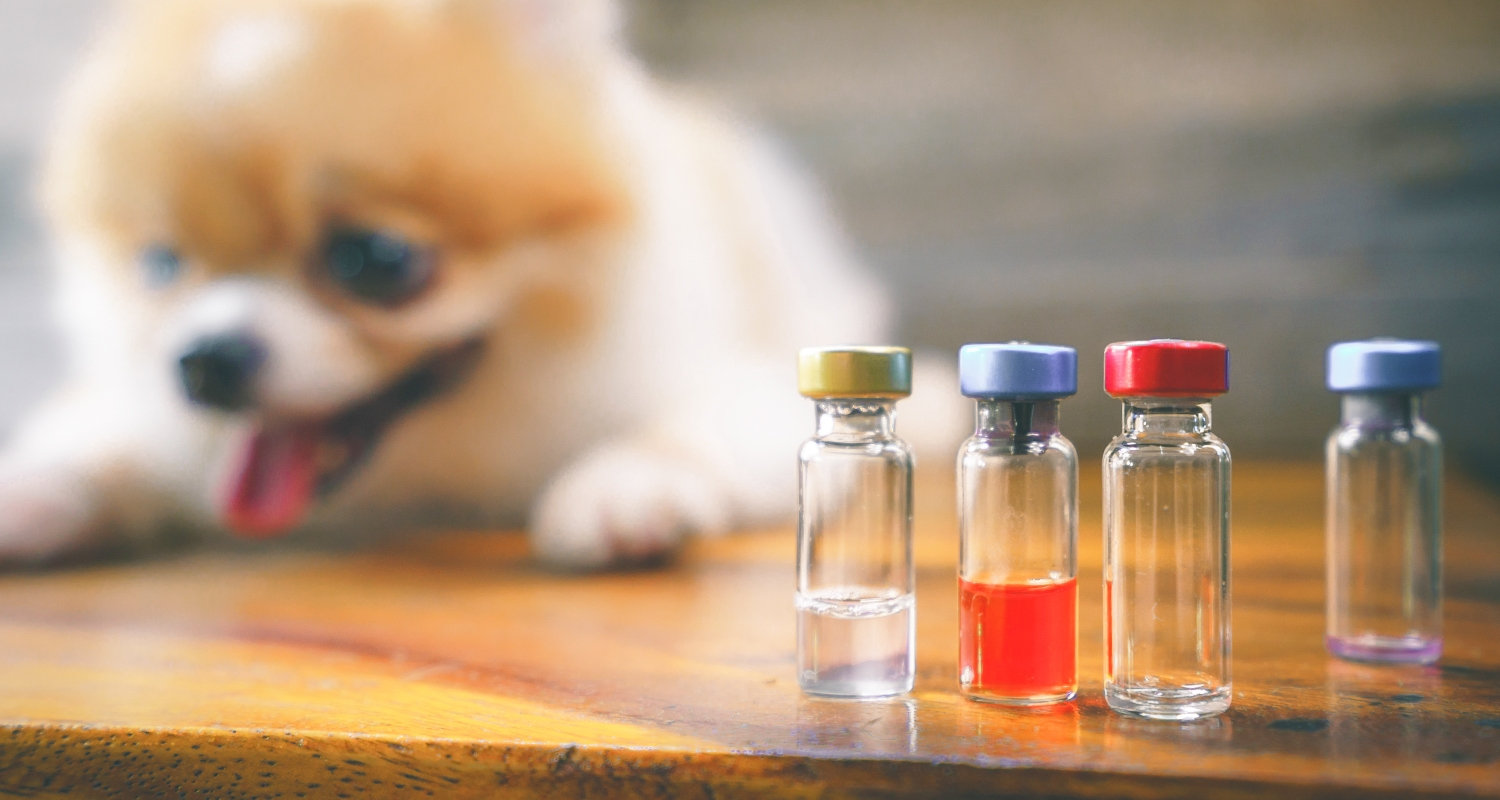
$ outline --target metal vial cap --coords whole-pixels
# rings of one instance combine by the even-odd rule
[[[1005,400],[1034,400],[1053,399],[1070,396],[1077,393],[1077,351],[1071,347],[1020,342],[995,344],[969,344],[961,348],[959,355],[960,390],[966,397]]]
[[[903,398],[911,394],[912,357],[910,349],[902,347],[844,346],[840,347],[813,347],[800,349],[798,361],[798,388],[802,395],[817,399],[846,398]]]
[[[1117,397],[1212,397],[1228,392],[1229,355],[1227,346],[1221,343],[1171,339],[1112,343],[1105,350],[1105,388],[1108,394]]]
[[[1328,389],[1337,392],[1388,391],[1417,391],[1435,388],[1441,384],[1441,347],[1434,341],[1376,338],[1368,340],[1337,343],[1328,348],[1326,379]]]

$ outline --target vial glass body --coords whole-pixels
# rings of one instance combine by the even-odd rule
[[[804,444],[800,453],[800,509],[797,592],[799,685],[811,694],[847,697],[873,697],[910,691],[914,677],[915,604],[911,530],[913,457],[908,446],[894,435],[894,402],[880,399],[839,399],[817,401],[817,436]]]
[[[1343,395],[1341,422],[1328,439],[1326,451],[1327,506],[1327,647],[1334,655],[1357,660],[1432,663],[1440,658],[1442,646],[1441,442],[1437,433],[1421,417],[1420,395],[1408,393],[1352,393]]]
[[[1208,401],[1172,398],[1128,398],[1124,404],[1124,430],[1104,453],[1105,696],[1110,707],[1120,713],[1155,719],[1187,720],[1218,714],[1230,706],[1230,455],[1227,446],[1212,433]]]
[[[979,400],[975,434],[962,445],[958,457],[960,532],[960,690],[976,700],[1019,705],[1035,705],[1069,700],[1076,694],[1076,605],[1077,455],[1071,443],[1058,432],[1059,400],[1028,402]]]

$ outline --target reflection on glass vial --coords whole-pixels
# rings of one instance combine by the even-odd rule
[[[960,547],[960,690],[971,699],[1014,705],[1040,705],[1070,700],[1077,691],[1076,577],[1077,459],[1073,446],[1058,430],[1060,398],[1076,393],[1076,351],[1067,347],[1014,343],[968,345],[960,351],[960,378],[964,395],[977,399],[975,434],[962,445],[958,454]]]
[[[1123,401],[1123,433],[1114,439],[1104,453],[1105,607],[1105,698],[1118,713],[1150,719],[1192,720],[1220,713],[1230,706],[1230,455],[1226,444],[1212,433],[1210,399],[1228,389],[1228,351],[1222,344],[1173,340],[1115,343],[1106,350],[1106,390]]]
[[[1329,437],[1326,450],[1327,511],[1327,645],[1331,654],[1353,660],[1418,663],[1434,663],[1442,651],[1441,614],[1441,444],[1438,434],[1422,417],[1422,393],[1440,384],[1440,350],[1435,342],[1376,340],[1335,344],[1328,352],[1328,388],[1342,394],[1341,421]]]
[[[877,697],[910,691],[915,675],[915,604],[911,530],[913,457],[908,446],[894,435],[895,401],[910,394],[911,355],[905,348],[808,348],[799,355],[799,390],[816,401],[816,435],[799,451],[800,505],[797,591],[798,681],[809,694],[843,697]]]

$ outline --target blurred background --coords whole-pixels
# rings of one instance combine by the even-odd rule
[[[822,181],[862,256],[893,285],[902,309],[902,342],[948,354],[968,341],[1024,339],[1073,345],[1081,351],[1080,395],[1065,405],[1064,427],[1085,454],[1098,452],[1119,427],[1118,404],[1101,393],[1102,348],[1112,340],[1171,336],[1219,340],[1232,347],[1232,392],[1215,405],[1215,425],[1239,457],[1317,457],[1338,405],[1322,387],[1323,351],[1332,341],[1380,335],[1433,338],[1445,346],[1446,387],[1432,396],[1429,415],[1449,443],[1450,463],[1500,484],[1500,3],[1484,0],[1284,2],[901,0],[636,0],[629,3],[628,37],[656,72],[740,110],[778,136]],[[45,241],[29,198],[31,175],[60,82],[98,24],[108,0],[0,0],[0,370],[0,435],[60,377],[59,348],[46,319]]]

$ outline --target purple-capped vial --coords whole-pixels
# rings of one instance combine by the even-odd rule
[[[1422,393],[1440,386],[1440,348],[1435,342],[1387,339],[1335,343],[1327,353],[1327,386],[1342,396],[1341,420],[1326,445],[1327,647],[1333,655],[1352,660],[1429,664],[1440,659],[1442,644],[1441,442],[1437,433],[1422,417]]]

